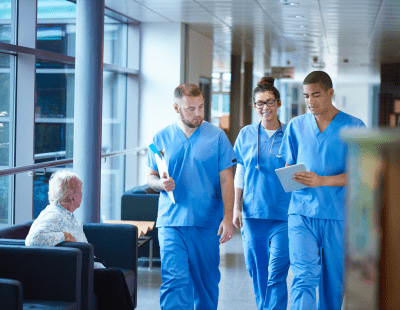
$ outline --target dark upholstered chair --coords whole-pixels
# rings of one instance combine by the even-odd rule
[[[57,245],[57,248],[62,247],[77,248],[81,250],[82,256],[82,305],[81,309],[97,309],[97,299],[93,291],[93,259],[94,255],[106,261],[108,267],[118,267],[124,274],[132,299],[135,309],[137,304],[137,250],[138,246],[137,227],[132,225],[106,224],[83,224],[84,231],[89,243],[80,243],[64,242]],[[29,231],[30,226],[33,222],[29,222],[20,225],[16,225],[0,230],[0,244],[20,245],[24,245],[24,241]]]
[[[157,216],[158,208],[159,194],[150,194],[148,186],[143,186],[139,187],[136,187],[124,193],[121,198],[121,220],[142,221],[157,221]],[[152,230],[147,232],[146,236],[152,236],[154,241],[153,246],[153,257],[160,257],[160,250],[158,238],[158,230],[156,226]],[[143,246],[139,248],[138,255],[140,257],[149,257],[149,246]]]
[[[22,285],[20,281],[7,279],[0,279],[0,309],[9,310],[23,310],[23,294]]]
[[[0,309],[4,310],[21,309],[53,309],[62,310],[81,309],[81,284],[82,262],[82,253],[79,249],[59,248],[30,247],[13,245],[0,245]]]

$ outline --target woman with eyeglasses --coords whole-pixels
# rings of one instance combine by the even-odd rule
[[[261,119],[259,123],[249,125],[242,128],[235,143],[234,149],[237,156],[237,165],[235,177],[235,198],[233,222],[236,227],[241,229],[246,267],[252,279],[255,295],[258,310],[267,309],[287,309],[287,289],[286,280],[289,267],[288,229],[288,218],[287,213],[290,200],[290,193],[285,193],[274,170],[284,167],[286,162],[279,155],[279,151],[285,129],[287,125],[280,122],[277,116],[277,110],[281,105],[279,92],[274,86],[274,77],[263,77],[258,83],[253,92],[253,107]],[[241,203],[243,197],[243,206],[241,211]]]

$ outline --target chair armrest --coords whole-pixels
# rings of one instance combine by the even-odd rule
[[[77,242],[63,242],[55,246],[60,247],[75,248],[80,249],[82,253],[82,271],[81,276],[82,284],[81,291],[82,309],[92,309],[94,300],[93,292],[93,288],[94,282],[93,283],[94,263],[94,249],[93,245],[89,243]]]
[[[28,234],[31,226],[33,222],[33,220],[28,222],[20,224],[15,225],[11,225],[2,229],[0,229],[0,238],[13,239],[20,239],[24,240]]]
[[[16,280],[4,279],[0,279],[0,309],[5,310],[23,310],[23,295],[22,286],[21,282]]]
[[[130,269],[137,272],[137,260],[138,236],[137,227],[133,225],[123,224],[111,224],[98,223],[94,224],[84,224],[83,227],[84,231],[89,243],[93,244],[94,248],[94,253],[96,256],[105,260],[108,267],[114,267]]]
[[[44,247],[35,247],[8,245],[0,245],[0,277],[17,280],[21,282],[24,290],[24,299],[29,300],[48,300],[74,302],[81,303],[81,277],[82,253],[79,249]]]
[[[17,239],[1,239],[0,237],[0,245],[12,245],[21,246],[25,246],[25,240]]]

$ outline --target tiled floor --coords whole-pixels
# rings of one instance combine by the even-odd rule
[[[236,309],[255,310],[256,306],[253,289],[250,277],[247,272],[245,266],[242,245],[241,236],[237,229],[236,232],[231,240],[220,247],[221,258],[220,265],[221,276],[218,310],[229,310]],[[146,263],[142,263],[142,267],[139,267],[138,276],[138,305],[137,310],[156,310],[160,309],[159,302],[159,289],[162,282],[161,280],[159,263],[155,263],[153,270],[148,270]],[[289,270],[288,281],[288,287],[291,287],[292,275]]]

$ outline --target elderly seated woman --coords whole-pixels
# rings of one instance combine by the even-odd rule
[[[49,192],[48,192],[50,204],[44,209],[33,223],[25,242],[27,246],[54,246],[62,242],[87,242],[82,223],[74,216],[73,212],[80,207],[82,196],[82,182],[78,175],[72,172],[62,170],[54,173],[51,177],[49,183]],[[118,268],[106,268],[101,262],[94,262],[94,291],[98,297],[98,309],[134,309],[123,273]]]

